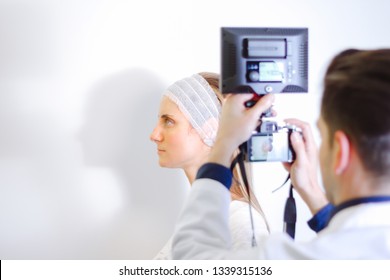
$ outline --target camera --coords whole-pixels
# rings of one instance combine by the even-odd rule
[[[295,154],[290,142],[290,134],[295,131],[301,133],[301,130],[295,126],[287,124],[281,125],[273,121],[263,121],[256,131],[254,131],[250,138],[246,143],[246,160],[250,162],[272,162],[276,161],[285,162],[293,162],[295,158]]]
[[[253,93],[257,95],[254,99],[246,102],[245,106],[250,107],[254,105],[261,96],[270,93],[308,93],[308,28],[265,28],[249,27],[245,28],[235,27],[221,27],[221,72],[220,87],[223,94],[234,93]],[[258,129],[252,134],[249,140],[245,143],[244,155],[246,160],[252,162],[265,162],[272,161],[291,162],[296,158],[290,142],[290,136],[293,131],[301,131],[293,125],[280,125],[273,121],[264,121],[264,117],[270,117],[271,109],[259,117],[262,122]]]

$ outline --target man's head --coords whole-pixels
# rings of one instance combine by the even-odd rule
[[[327,141],[330,148],[334,145],[335,136],[339,130],[344,133],[347,139],[353,146],[365,170],[374,177],[385,177],[390,175],[390,49],[365,51],[349,49],[336,56],[330,64],[326,73],[324,81],[324,91],[321,108],[321,120],[326,127],[328,139],[322,141]]]

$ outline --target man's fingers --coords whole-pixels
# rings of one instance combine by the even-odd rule
[[[271,107],[275,99],[275,96],[272,94],[265,94],[267,95],[262,96],[258,102],[257,100],[257,102],[251,110],[254,110],[259,117],[260,115]]]
[[[304,143],[301,135],[297,132],[292,132],[290,138],[292,146],[294,150],[296,156],[296,160],[302,160],[302,157],[305,157],[306,151],[305,147],[305,143]]]
[[[316,151],[317,149],[314,138],[311,128],[309,124],[300,120],[291,118],[292,119],[286,119],[285,122],[296,126],[300,128],[302,131],[303,138],[306,145],[307,150],[311,153],[317,152]]]
[[[296,126],[300,128],[304,137],[304,139],[308,139],[311,143],[313,139],[314,138],[312,134],[311,128],[309,124],[303,121],[297,119],[291,118],[290,119],[286,119],[285,122]]]

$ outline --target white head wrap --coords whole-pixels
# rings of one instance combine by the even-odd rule
[[[164,95],[171,99],[179,107],[180,111],[184,114],[191,124],[196,130],[205,144],[209,146],[213,146],[218,128],[219,118],[221,111],[221,105],[214,91],[206,80],[198,74],[193,75],[193,76],[180,80],[169,86]]]

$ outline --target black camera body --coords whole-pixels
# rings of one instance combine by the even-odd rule
[[[301,130],[295,126],[287,124],[282,126],[275,122],[271,121],[263,121],[256,132],[255,130],[246,144],[246,160],[252,162],[293,162],[295,159],[295,154],[290,141],[291,133],[295,131],[301,133]]]

